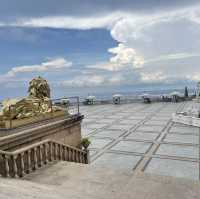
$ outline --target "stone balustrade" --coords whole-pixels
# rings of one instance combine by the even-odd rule
[[[22,177],[26,174],[28,174],[43,166],[53,162],[56,161],[66,161],[79,163],[88,164],[89,162],[89,156],[88,151],[83,150],[67,145],[60,143],[56,141],[49,140],[45,140],[34,144],[30,145],[20,149],[13,152],[4,151],[0,151],[0,175],[3,177],[11,177],[15,178]]]

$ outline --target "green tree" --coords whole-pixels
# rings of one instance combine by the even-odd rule
[[[184,95],[187,99],[188,97],[188,89],[186,85]]]

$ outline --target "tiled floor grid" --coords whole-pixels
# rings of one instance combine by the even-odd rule
[[[161,175],[189,178],[190,179],[199,180],[200,159],[199,146],[199,128],[187,126],[181,124],[173,123],[171,120],[172,113],[184,110],[191,106],[193,102],[186,102],[184,103],[156,103],[148,104],[136,103],[120,105],[104,105],[82,106],[81,111],[85,116],[82,125],[82,135],[90,138],[92,142],[90,147],[91,161],[92,165],[104,167],[112,167],[118,169],[134,170],[136,172],[143,172]]]

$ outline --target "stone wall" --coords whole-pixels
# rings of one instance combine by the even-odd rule
[[[9,135],[1,137],[0,138],[0,150],[14,151],[15,150],[40,141],[47,139],[51,139],[69,145],[77,147],[80,145],[81,137],[81,122],[83,118],[82,114],[74,117],[66,118],[61,118],[57,120],[51,120],[46,123],[35,125],[31,127],[27,127],[23,129],[19,130],[12,130],[4,132],[0,132],[1,133],[5,135],[5,134],[9,134]]]

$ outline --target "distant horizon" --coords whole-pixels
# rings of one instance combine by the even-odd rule
[[[78,96],[82,98],[86,97],[89,95],[94,95],[98,98],[103,99],[107,99],[113,97],[111,96],[115,94],[130,95],[140,95],[144,93],[159,95],[164,94],[168,94],[173,91],[178,91],[184,93],[185,86],[179,85],[173,86],[175,85],[166,86],[165,84],[165,87],[161,86],[149,86],[151,85],[143,86],[134,86],[128,85],[130,86],[107,87],[106,86],[106,90],[104,87],[93,88],[95,87],[88,87],[84,89],[78,88],[72,88],[68,89],[58,88],[60,89],[55,88],[51,88],[51,98],[70,97],[74,96]],[[22,98],[28,95],[28,90],[26,89],[21,90],[20,95],[16,88],[14,92],[9,92],[9,88],[6,93],[3,94],[5,95],[0,94],[0,101],[1,101],[7,98]],[[191,85],[187,87],[190,94],[195,92],[196,88],[196,85]]]

